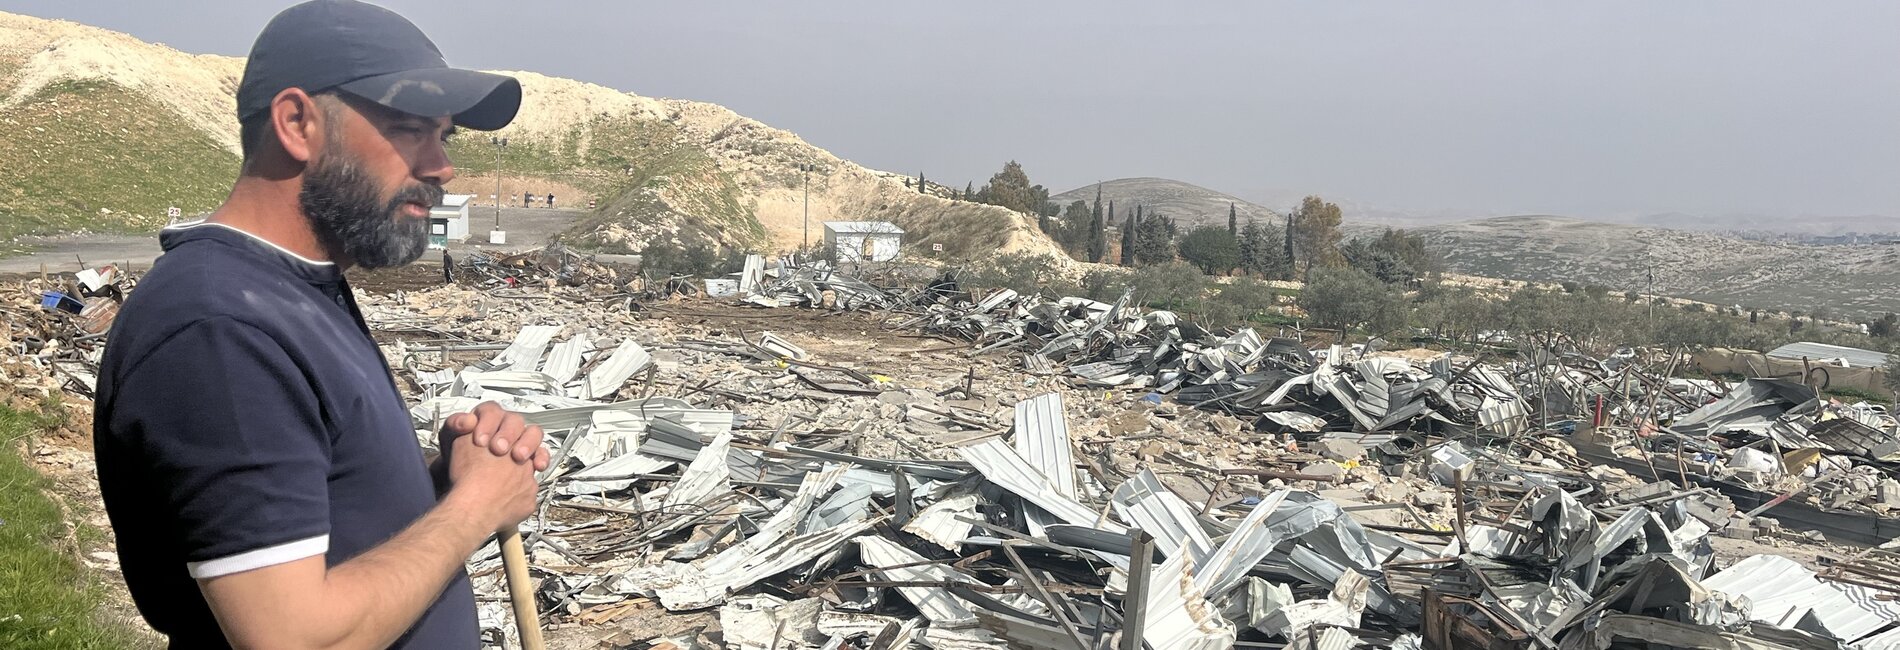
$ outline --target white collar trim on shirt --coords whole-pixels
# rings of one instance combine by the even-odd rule
[[[181,223],[166,226],[161,231],[180,231],[205,226],[216,226],[240,233],[258,242],[271,247],[280,252],[304,263],[315,266],[334,266],[334,262],[314,260],[304,257],[277,244],[244,230],[225,224],[201,220]]]

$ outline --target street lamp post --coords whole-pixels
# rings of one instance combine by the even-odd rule
[[[807,163],[798,165],[801,172],[804,198],[803,203],[803,215],[804,247],[809,249],[810,245],[809,228],[809,174],[817,169],[815,165]]]
[[[508,143],[507,138],[491,136],[491,142],[496,148],[496,164],[493,171],[496,176],[496,182],[497,190],[495,196],[496,205],[494,231],[500,231],[501,201],[499,197],[502,183],[502,154]]]

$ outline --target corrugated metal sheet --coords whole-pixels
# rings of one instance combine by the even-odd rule
[[[991,294],[978,304],[974,311],[977,313],[986,313],[995,309],[1007,302],[1016,298],[1018,293],[1010,289],[1002,289]]]
[[[746,541],[726,549],[690,572],[695,578],[658,591],[662,602],[669,610],[694,609],[717,603],[727,591],[744,588],[766,577],[792,569],[834,548],[879,522],[882,518],[848,524],[789,539],[820,497],[831,491],[845,472],[846,466],[833,466],[824,471],[808,473],[801,482],[798,492]],[[722,448],[731,436],[725,435],[706,449]],[[693,466],[700,466],[697,458]],[[723,460],[717,464],[723,469]]]
[[[608,359],[589,373],[581,386],[577,388],[575,396],[587,399],[599,399],[615,394],[635,372],[643,368],[651,362],[651,355],[635,341],[631,339],[625,339]]]
[[[561,390],[560,385],[547,375],[536,371],[493,371],[485,372],[465,369],[457,375],[455,394],[467,397],[482,397],[485,391],[530,391],[542,393],[555,393]]]
[[[1134,477],[1125,482],[1114,491],[1113,500],[1116,509],[1123,519],[1154,536],[1157,548],[1168,558],[1185,551],[1198,558],[1206,555],[1214,546],[1197,520],[1190,506],[1160,483],[1157,477],[1145,467]]]
[[[569,476],[574,481],[561,485],[562,494],[598,494],[628,488],[635,479],[619,479],[596,481],[584,480],[592,478],[625,476],[635,474],[654,474],[672,467],[677,463],[651,458],[635,452],[629,452],[589,467]]]
[[[564,385],[573,380],[581,364],[583,353],[593,350],[593,342],[584,334],[579,334],[563,343],[556,345],[549,351],[542,370],[560,384]]]
[[[763,256],[758,254],[747,254],[739,281],[739,291],[744,294],[750,294],[765,281],[765,266]]]
[[[538,425],[551,434],[572,429],[584,423],[599,421],[595,414],[601,412],[615,412],[626,413],[628,417],[644,419],[663,417],[683,424],[699,434],[709,436],[731,430],[734,417],[733,411],[717,409],[696,409],[685,401],[669,397],[655,397],[611,403],[564,408],[523,414],[528,423]]]
[[[1804,611],[1811,610],[1827,628],[1841,638],[1850,641],[1858,640],[1900,619],[1900,605],[1887,601],[1876,600],[1874,590],[1851,585],[1821,581],[1814,572],[1785,557],[1770,555],[1756,555],[1745,559],[1702,581],[1702,586],[1733,596],[1747,596],[1753,604],[1751,615],[1755,620],[1790,628]]]
[[[700,504],[718,493],[731,489],[729,484],[730,470],[726,458],[731,441],[730,431],[719,435],[694,458],[668,495],[666,501],[668,506],[687,504]]]
[[[561,328],[553,325],[535,325],[523,327],[508,348],[504,349],[492,362],[496,366],[516,371],[533,371],[539,366],[544,349]]]
[[[1262,499],[1235,528],[1235,532],[1214,552],[1196,559],[1193,581],[1199,589],[1210,597],[1218,598],[1240,584],[1243,578],[1284,539],[1278,528],[1266,526],[1267,520],[1287,498],[1290,490],[1278,490]]]
[[[1113,521],[1097,521],[1098,517],[1094,511],[1065,496],[1039,471],[1031,466],[1012,449],[997,439],[991,438],[980,443],[959,448],[958,453],[990,481],[1049,512],[1067,523],[1126,534],[1127,528]]]
[[[1151,650],[1223,650],[1232,647],[1237,635],[1232,626],[1208,600],[1188,569],[1191,559],[1186,553],[1171,557],[1155,569],[1149,579],[1146,626],[1141,637]]]
[[[895,543],[878,536],[866,536],[856,540],[861,558],[872,566],[879,567],[878,573],[883,580],[894,582],[931,582],[940,583],[957,582],[977,585],[984,584],[969,576],[943,565],[920,564],[928,559]],[[936,626],[951,627],[969,626],[976,623],[975,615],[967,602],[938,587],[896,587],[896,589]]]
[[[1047,393],[1017,403],[1014,412],[1015,450],[1031,467],[1038,469],[1054,488],[1056,493],[1071,500],[1078,496],[1075,476],[1073,450],[1067,427],[1061,394]],[[1031,535],[1042,535],[1044,527],[1058,521],[1052,514],[1031,508],[1025,516]]]
[[[903,530],[940,546],[952,552],[960,552],[963,540],[967,538],[974,526],[960,518],[976,518],[976,509],[980,501],[976,494],[961,494],[932,503],[917,513]]]
[[[1849,367],[1876,368],[1883,366],[1886,362],[1888,355],[1877,351],[1811,342],[1797,342],[1784,345],[1767,353],[1767,357],[1795,360],[1800,360],[1804,357],[1815,362],[1836,359],[1844,359]]]
[[[715,569],[709,563],[708,568],[696,570],[695,576],[658,592],[662,605],[670,611],[684,611],[704,608],[719,603],[729,591],[751,585],[765,578],[800,566],[858,536],[885,519],[878,518],[820,531],[771,545],[758,552],[740,557],[741,561]],[[721,557],[742,546],[736,546],[721,553]]]

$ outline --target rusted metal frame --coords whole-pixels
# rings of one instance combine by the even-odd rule
[[[1075,643],[1077,650],[1087,650],[1089,643],[1082,635],[1074,623],[1069,618],[1061,602],[1054,598],[1042,580],[1033,573],[1015,550],[1014,545],[1006,542],[1001,547],[1005,555],[1022,575],[1024,581],[1030,588],[1033,594],[1049,608],[1051,614]]]
[[[1146,646],[1144,639],[1152,563],[1154,540],[1153,535],[1135,528],[1131,548],[1131,560],[1127,589],[1123,602],[1123,626],[1119,650],[1143,650]]]

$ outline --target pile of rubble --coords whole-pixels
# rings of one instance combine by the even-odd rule
[[[1774,380],[1707,382],[1671,378],[1676,364],[1639,353],[1600,359],[1536,349],[1500,364],[1446,354],[1423,359],[1384,355],[1375,346],[1320,346],[1246,330],[1214,333],[1175,313],[1140,309],[1131,294],[1112,302],[964,290],[949,273],[888,287],[820,265],[749,259],[725,301],[639,300],[626,274],[563,252],[464,261],[486,272],[443,287],[358,297],[410,401],[419,444],[430,446],[443,418],[491,399],[545,429],[556,461],[543,477],[543,505],[524,527],[551,638],[572,647],[900,648],[1551,647],[1900,648],[1900,557],[1878,546],[1900,532],[1877,505],[1900,495],[1886,462],[1900,451],[1881,412],[1820,401],[1811,388]],[[79,314],[8,305],[9,361],[86,383],[97,350]],[[499,552],[491,545],[470,562],[491,643],[512,644]],[[1814,566],[1760,550],[1785,541],[1825,552],[1833,565]]]

